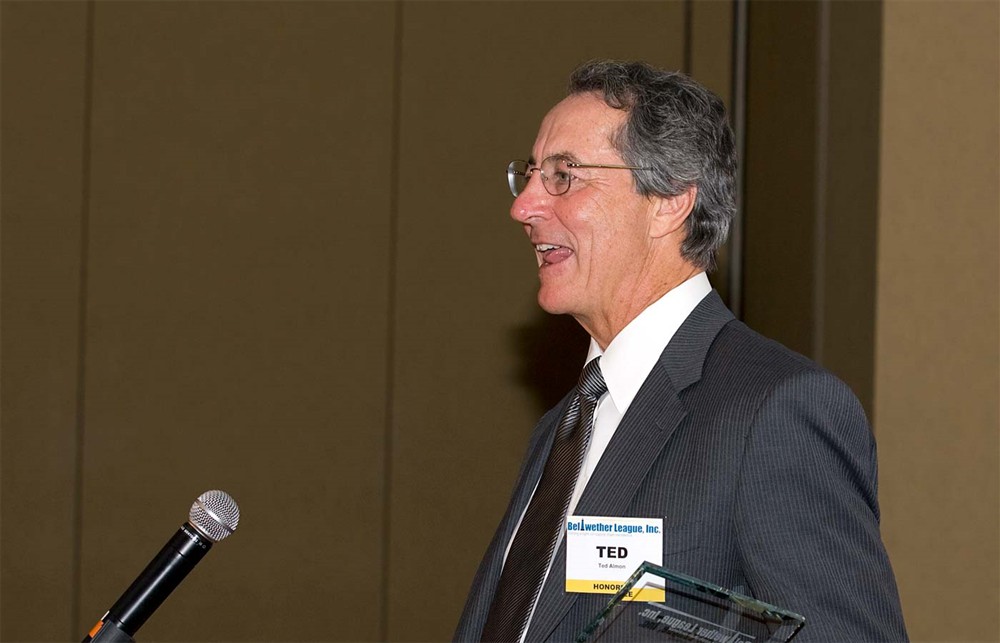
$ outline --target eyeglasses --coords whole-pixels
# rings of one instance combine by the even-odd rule
[[[559,196],[565,194],[570,188],[573,179],[577,178],[571,173],[571,169],[582,168],[645,170],[651,170],[649,168],[621,165],[593,164],[582,164],[569,161],[561,157],[553,156],[547,158],[538,166],[532,167],[528,162],[521,160],[511,161],[507,168],[507,175],[509,187],[514,197],[518,196],[526,187],[532,173],[539,171],[541,175],[543,187],[551,196]]]

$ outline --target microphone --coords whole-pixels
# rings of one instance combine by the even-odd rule
[[[83,643],[134,643],[133,635],[195,566],[213,545],[235,532],[240,516],[239,507],[232,497],[220,490],[211,490],[200,495],[190,509],[189,518],[145,568],[116,602],[83,639]]]

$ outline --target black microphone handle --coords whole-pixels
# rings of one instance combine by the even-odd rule
[[[116,629],[130,638],[138,630],[201,559],[212,546],[212,542],[192,527],[189,523],[185,523],[152,560],[116,602],[83,642],[99,641],[102,633],[117,636]],[[129,640],[118,638],[102,640]]]
[[[113,620],[101,621],[98,622],[90,633],[83,641],[85,643],[136,643],[134,639],[119,628]]]

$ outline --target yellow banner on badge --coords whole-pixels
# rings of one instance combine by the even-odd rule
[[[602,580],[594,580],[566,579],[566,591],[573,593],[589,593],[608,594],[612,595],[618,593],[626,583]],[[665,602],[665,589],[645,586],[647,587],[634,588],[622,599],[626,601],[642,601]]]

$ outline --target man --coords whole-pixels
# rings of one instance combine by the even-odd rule
[[[897,641],[907,639],[894,579],[879,533],[874,440],[860,405],[844,384],[810,361],[758,335],[733,318],[706,280],[734,213],[735,148],[723,105],[718,98],[683,74],[658,71],[644,64],[601,61],[587,64],[573,73],[569,95],[544,118],[528,162],[513,162],[507,172],[516,198],[510,212],[533,243],[539,267],[539,304],[550,313],[572,315],[592,337],[582,382],[536,426],[510,505],[479,568],[455,636],[456,640],[571,641],[609,599],[608,595],[566,593],[565,515],[662,518],[663,566],[797,612],[808,619],[796,641]]]

